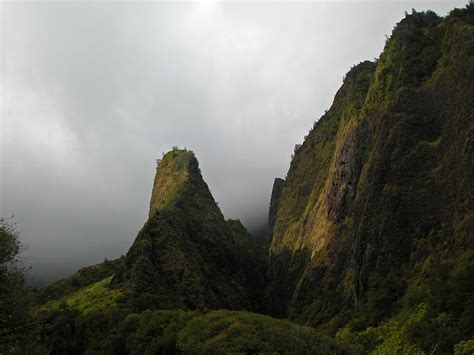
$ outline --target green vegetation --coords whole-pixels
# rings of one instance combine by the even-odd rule
[[[122,294],[121,290],[117,289],[112,289],[108,287],[113,276],[111,276],[71,293],[58,299],[52,300],[40,306],[38,310],[39,312],[53,310],[57,310],[66,306],[75,309],[84,314],[112,308],[117,306],[117,301],[119,301]]]
[[[179,335],[178,340],[179,347],[186,353],[272,353],[295,354],[310,354],[314,353],[325,354],[333,354],[342,353],[342,349],[330,338],[319,335],[311,328],[291,323],[285,320],[279,320],[266,316],[244,312],[217,311],[195,317],[190,321]]]
[[[168,310],[146,311],[139,313],[130,313],[120,310],[104,310],[86,315],[66,307],[59,311],[51,311],[49,315],[43,314],[40,320],[44,335],[48,335],[42,345],[49,353],[116,353],[139,354],[184,353],[217,354],[240,353],[258,353],[307,354],[339,354],[346,353],[347,349],[338,346],[335,341],[317,333],[311,328],[253,313],[226,311],[213,311],[205,314],[179,310]]]
[[[473,153],[474,108],[471,94],[474,90],[474,6],[469,5],[464,9],[457,9],[444,19],[431,12],[413,12],[398,23],[376,63],[364,62],[351,69],[336,96],[332,106],[316,124],[294,156],[280,197],[273,230],[266,301],[271,314],[287,316],[300,323],[306,323],[348,342],[360,344],[362,352],[389,353],[452,353],[456,347],[468,346],[474,334],[472,264],[474,226]],[[420,309],[424,310],[416,320],[409,316]]]
[[[158,166],[150,206],[150,216],[126,256],[121,266],[114,276],[111,286],[124,289],[124,298],[138,310],[155,309],[176,309],[203,310],[225,308],[257,311],[262,309],[265,267],[263,253],[239,221],[226,221],[211,194],[200,173],[198,161],[192,152],[175,148],[164,156]]]
[[[5,219],[1,218],[0,221],[0,353],[14,353],[19,351],[19,349],[29,348],[31,341],[29,334],[33,326],[30,317],[31,298],[25,282],[24,271],[19,259],[19,255],[22,250],[22,245],[20,241],[18,233],[11,219]]]
[[[51,299],[58,299],[91,284],[113,275],[118,269],[123,261],[124,257],[112,261],[106,260],[102,263],[82,268],[76,273],[68,277],[62,279],[40,290],[40,291],[37,295],[43,303]]]
[[[365,61],[350,69],[330,108],[314,126],[301,146],[297,145],[286,179],[276,179],[269,212],[270,232],[269,258],[238,220],[225,220],[201,175],[197,159],[191,151],[174,148],[158,162],[148,219],[125,257],[81,269],[77,273],[37,292],[34,310],[17,257],[21,248],[15,229],[3,219],[0,225],[0,353],[100,354],[213,353],[350,354],[472,354],[474,350],[474,168],[473,164],[474,100],[474,5],[463,9],[457,9],[444,19],[431,12],[407,14],[394,30],[377,62]],[[248,311],[259,312],[287,319],[278,319]]]
[[[192,151],[178,149],[177,147],[173,147],[173,150],[164,155],[157,165],[157,172],[155,177],[149,211],[149,217],[152,217],[156,211],[170,207],[177,199],[177,195],[189,178],[191,174],[200,174],[197,161]]]

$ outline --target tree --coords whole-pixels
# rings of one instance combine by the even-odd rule
[[[24,268],[20,261],[19,256],[23,248],[19,238],[19,234],[11,218],[5,219],[0,217],[0,353],[13,353],[20,352],[28,342],[30,334],[30,316],[29,311],[30,299],[24,276]]]

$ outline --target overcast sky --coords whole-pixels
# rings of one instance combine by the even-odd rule
[[[301,142],[314,122],[328,109],[344,75],[354,63],[380,56],[386,37],[406,11],[432,9],[442,16],[455,6],[463,6],[467,1],[413,2],[313,3],[229,3],[225,2],[169,3],[1,3],[1,179],[0,216],[15,215],[24,242],[30,246],[24,261],[33,266],[31,274],[36,283],[46,282],[73,272],[80,267],[126,253],[146,218],[155,169],[155,160],[175,145],[192,149],[199,159],[203,175],[226,218],[239,218],[251,231],[265,223],[273,179],[286,175],[294,145]]]

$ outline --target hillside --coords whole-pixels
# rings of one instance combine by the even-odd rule
[[[104,262],[82,268],[75,273],[41,289],[37,293],[38,298],[43,302],[51,300],[59,299],[70,294],[113,275],[120,267],[124,258],[123,256],[114,260],[104,260]]]
[[[318,333],[312,328],[254,313],[223,310],[206,312],[175,310],[148,310],[137,313],[107,305],[104,298],[97,298],[98,293],[111,291],[99,291],[103,282],[99,282],[95,291],[89,290],[82,295],[82,304],[98,303],[106,307],[101,308],[79,307],[76,301],[78,295],[72,295],[64,300],[68,304],[55,309],[53,304],[43,308],[35,315],[35,321],[42,329],[43,338],[40,347],[34,346],[34,353],[55,353],[60,354],[83,353],[128,354],[195,354],[261,353],[312,354],[316,351],[321,355],[348,354],[347,347],[338,345],[336,341]]]
[[[278,204],[272,235],[269,278],[266,301],[267,311],[278,316],[287,316],[299,322],[308,323],[334,334],[342,327],[339,337],[351,342],[358,331],[389,323],[393,330],[380,329],[366,350],[382,349],[395,351],[411,345],[419,351],[451,352],[456,342],[471,338],[474,332],[474,272],[474,202],[473,193],[474,99],[474,7],[454,11],[444,19],[431,12],[409,14],[396,26],[378,61],[361,63],[350,70],[330,109],[315,125],[300,148],[296,150],[282,190],[276,187]]]

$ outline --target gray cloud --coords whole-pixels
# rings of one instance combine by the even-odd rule
[[[1,3],[1,98],[2,134],[1,215],[14,214],[29,248],[26,262],[33,265],[32,275],[37,282],[47,281],[72,272],[79,267],[125,253],[146,218],[156,158],[175,145],[192,149],[198,156],[203,174],[226,217],[239,218],[253,230],[265,221],[273,179],[286,174],[294,144],[301,142],[314,121],[329,107],[343,76],[352,65],[378,56],[395,23],[402,18],[405,10],[430,8],[443,15],[454,6],[462,6],[466,1],[447,2],[323,3],[224,3],[212,2],[190,3]]]

